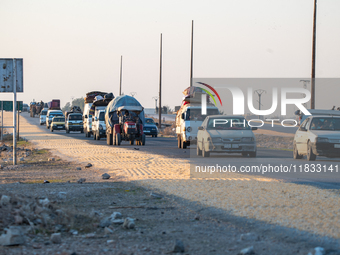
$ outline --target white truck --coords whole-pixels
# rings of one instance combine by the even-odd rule
[[[192,144],[197,144],[197,137],[198,127],[201,126],[206,116],[201,114],[201,105],[193,104],[188,103],[182,106],[178,111],[176,117],[176,131],[178,143],[178,148],[185,149]],[[220,115],[219,111],[217,107],[208,105],[207,108],[207,115]]]
[[[95,113],[92,120],[92,132],[94,140],[100,140],[100,138],[105,137],[106,137],[106,131],[105,116],[105,112],[106,106],[99,106],[95,108]]]
[[[92,91],[87,93],[85,99],[84,97],[85,105],[84,103],[83,120],[83,130],[85,134],[86,137],[91,137],[92,131],[92,117],[94,114],[93,102],[95,101],[97,97],[105,98],[105,95],[111,96],[113,97],[112,93],[108,94],[105,92],[96,91]]]

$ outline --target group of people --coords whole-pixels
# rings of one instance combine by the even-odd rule
[[[311,130],[328,130],[339,129],[340,123],[333,123],[332,119],[330,118],[320,119],[316,118],[315,120],[314,118],[311,124]]]

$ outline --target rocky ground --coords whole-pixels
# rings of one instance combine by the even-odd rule
[[[196,254],[307,254],[311,251],[315,254],[338,254],[336,240],[312,236],[289,229],[275,227],[262,222],[248,221],[229,216],[223,212],[195,204],[176,197],[160,194],[131,182],[126,181],[111,174],[110,179],[103,179],[101,170],[89,165],[81,165],[60,159],[47,150],[38,150],[26,141],[20,141],[19,146],[19,166],[13,167],[9,161],[12,154],[10,145],[0,147],[2,165],[1,169],[0,206],[0,254],[132,254],[166,254],[173,253]],[[323,245],[327,251],[323,253],[315,253],[314,247]],[[85,180],[94,180],[93,176],[101,177],[101,182],[90,182]]]

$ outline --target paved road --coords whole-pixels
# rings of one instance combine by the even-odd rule
[[[225,155],[227,154],[212,154],[210,158],[202,158],[196,156],[196,146],[191,146],[191,149],[182,150],[177,148],[177,140],[174,138],[170,138],[156,137],[158,138],[147,137],[146,142],[146,146],[131,146],[126,142],[122,142],[121,148],[129,151],[137,149],[149,153],[164,156],[168,158],[181,159],[187,159],[191,164],[191,176],[198,178],[226,178],[228,173],[216,174],[197,174],[194,170],[196,166],[225,166],[236,167],[237,173],[241,173],[241,166],[244,173],[248,174],[287,180],[287,181],[299,183],[307,183],[332,188],[340,188],[340,159],[329,159],[324,157],[320,157],[314,162],[309,162],[304,159],[300,160],[293,160],[291,151],[266,149],[262,148],[258,148],[258,154],[256,158],[245,158],[237,154]],[[54,134],[60,134],[60,138],[71,138],[86,141],[90,144],[109,147],[106,143],[105,137],[99,141],[93,140],[93,138],[86,138],[85,135],[78,132],[72,132],[68,134],[64,131],[55,131]],[[39,138],[34,139],[48,139],[51,132],[44,126],[39,126],[38,118],[31,118],[23,114],[29,123],[37,125],[46,136],[39,134]],[[287,166],[289,169],[288,173],[283,171],[287,171]],[[316,170],[312,172],[314,167]],[[279,172],[277,172],[280,166]]]

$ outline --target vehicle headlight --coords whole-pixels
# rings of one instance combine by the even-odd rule
[[[222,142],[222,138],[220,137],[213,137],[212,140],[213,143],[218,143]]]
[[[191,132],[192,130],[192,128],[191,127],[187,127],[186,130],[187,132]]]
[[[328,138],[319,137],[315,139],[317,140],[315,141],[320,142],[329,142]]]
[[[254,138],[252,137],[243,137],[242,140],[242,142],[250,142],[254,141]]]
[[[99,126],[99,130],[103,130],[103,128],[101,124]]]

